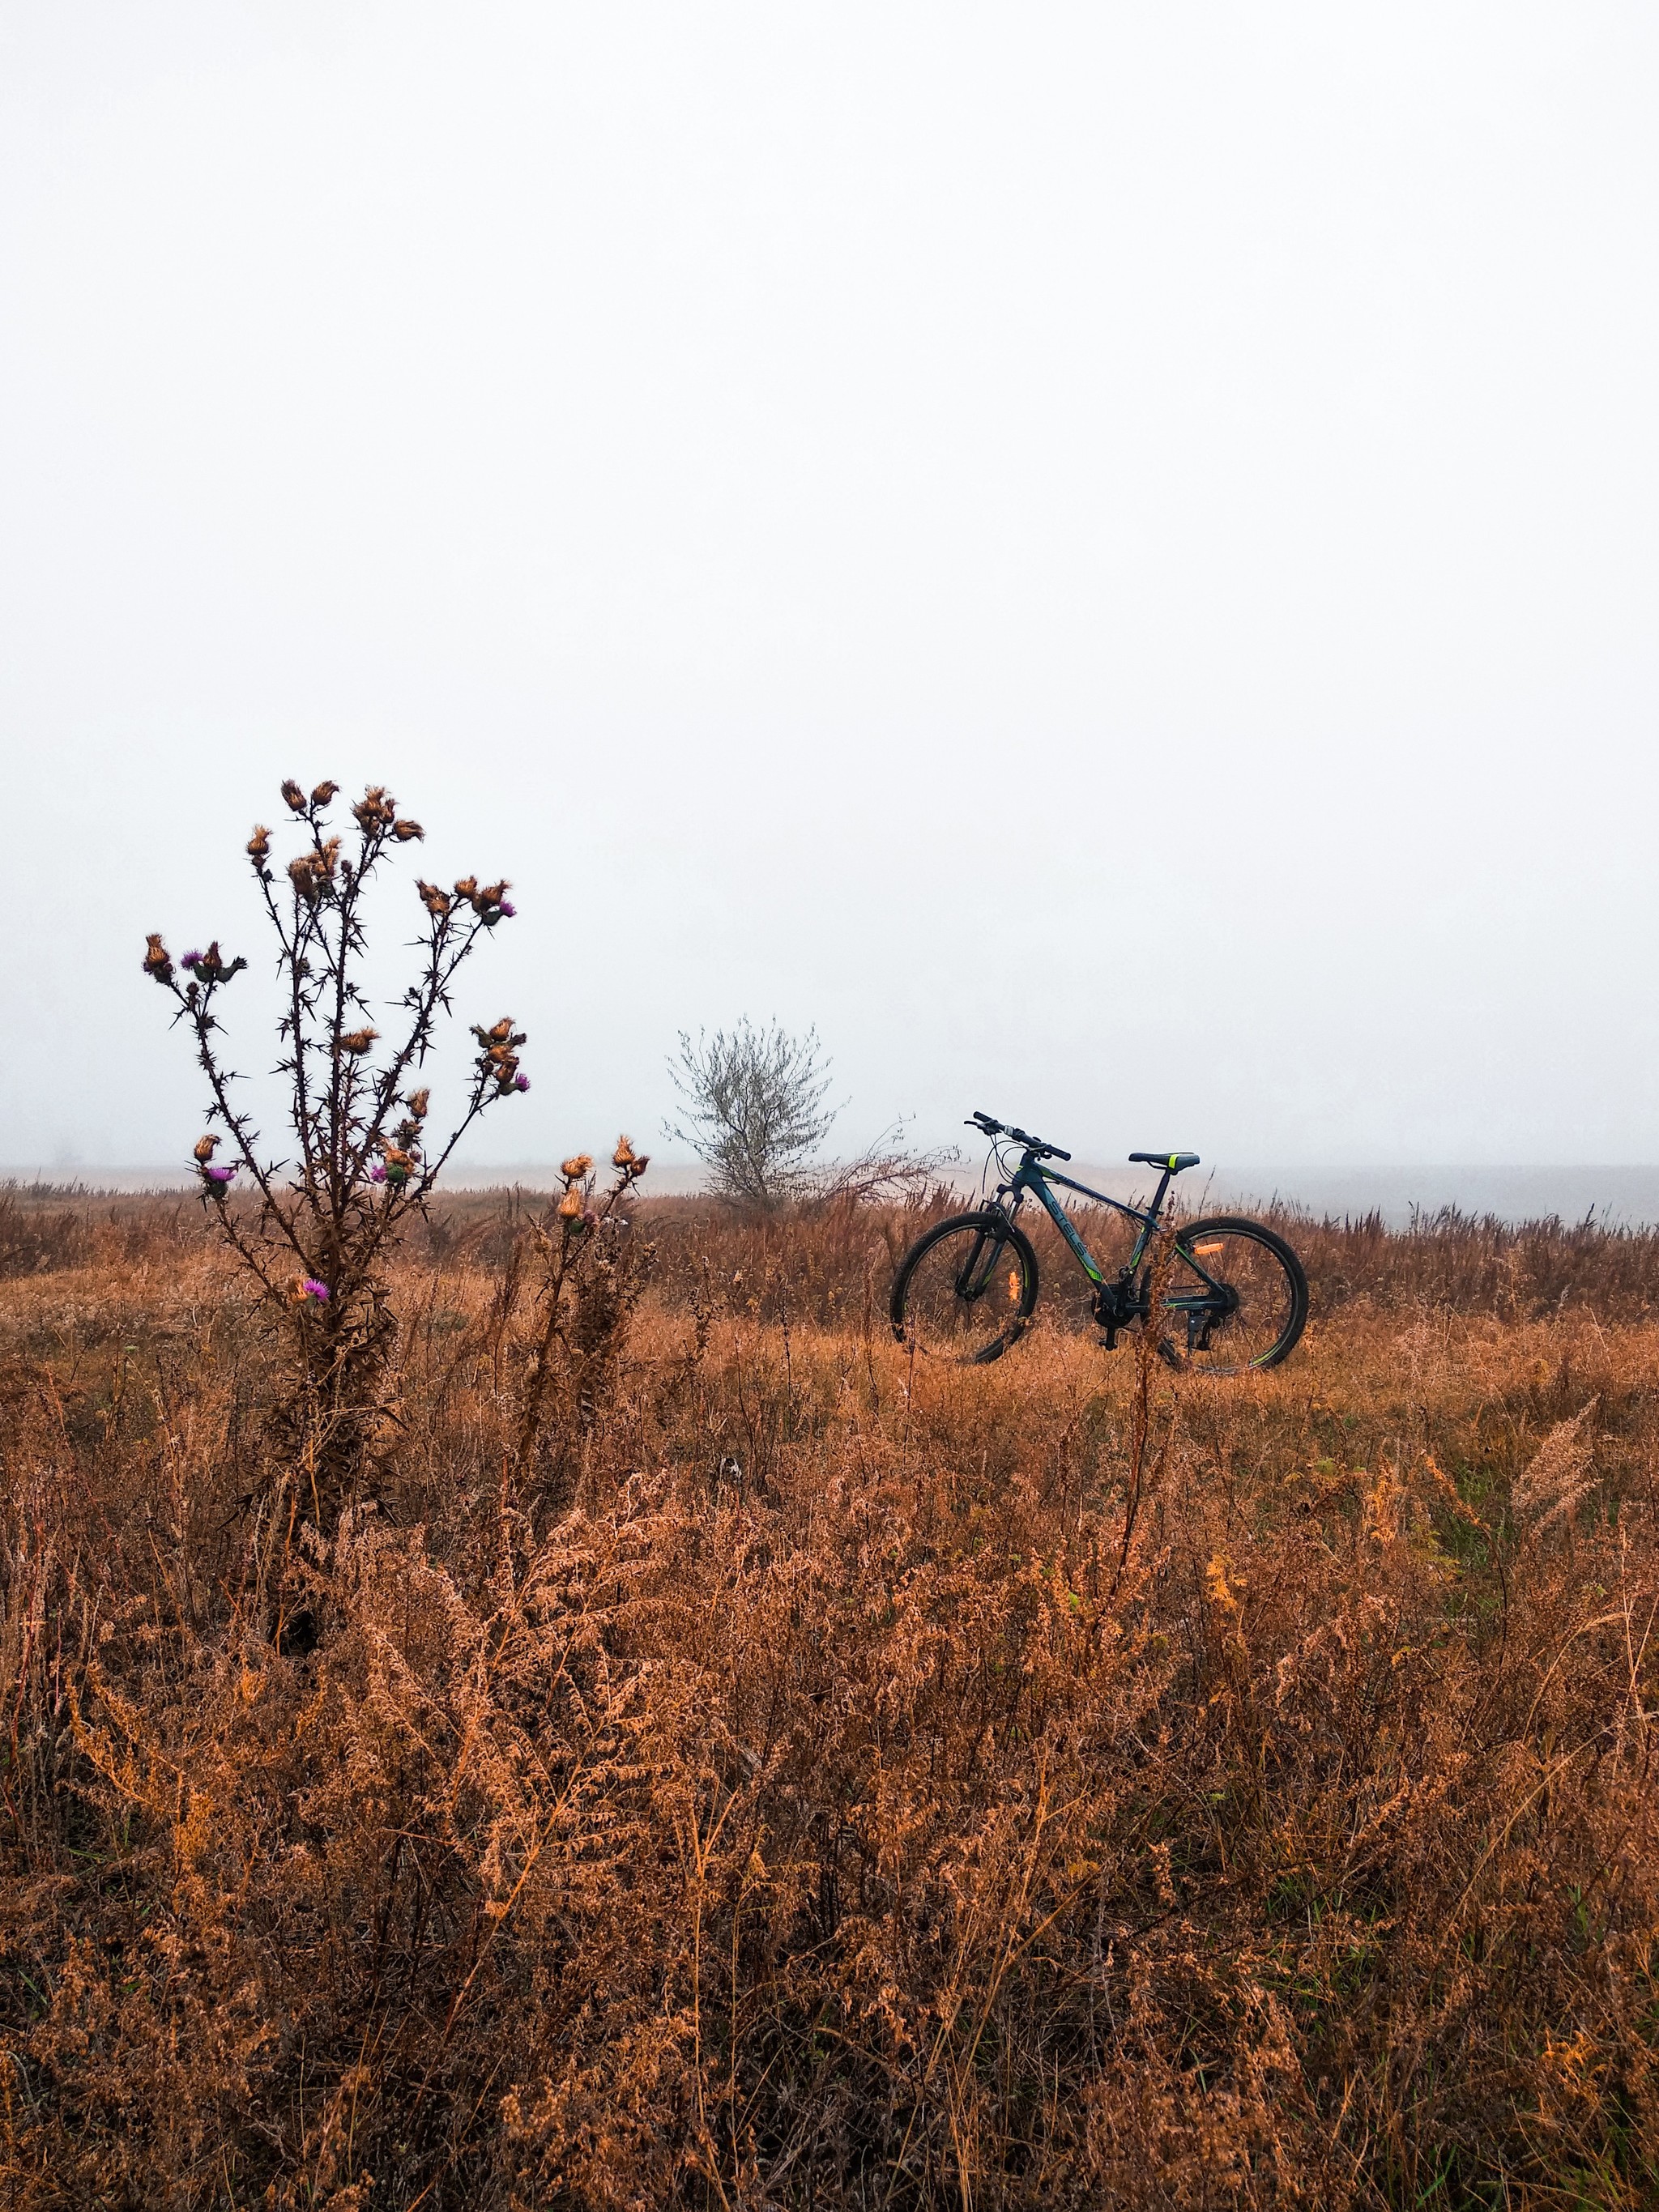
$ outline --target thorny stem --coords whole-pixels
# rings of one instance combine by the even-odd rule
[[[210,1168],[210,1151],[198,1152],[203,1193],[227,1242],[295,1333],[311,1430],[365,1423],[386,1410],[371,1379],[385,1362],[390,1318],[375,1268],[409,1208],[421,1209],[459,1141],[492,1101],[523,1085],[515,1055],[524,1039],[506,1022],[483,1033],[463,1115],[434,1155],[424,1140],[425,1094],[403,1101],[410,1114],[392,1140],[387,1130],[410,1068],[424,1064],[460,964],[511,908],[503,882],[480,891],[475,877],[457,883],[454,897],[422,884],[430,922],[420,939],[421,969],[398,1002],[410,1016],[401,1045],[372,1074],[369,1055],[376,1038],[354,964],[367,954],[362,895],[391,842],[421,837],[420,825],[397,818],[394,802],[377,786],[351,811],[361,833],[354,855],[343,857],[325,812],[338,787],[330,781],[307,796],[289,783],[282,796],[310,841],[288,869],[292,893],[286,914],[268,860],[270,832],[258,830],[248,848],[267,915],[276,933],[286,1006],[279,1026],[298,1158],[284,1182],[285,1163],[264,1161],[251,1117],[234,1108],[230,1086],[241,1078],[224,1065],[215,1038],[216,994],[246,963],[195,955],[183,981],[156,936],[143,964],[168,989],[191,1027],[211,1097],[207,1121],[222,1125],[260,1198],[260,1229],[299,1262],[301,1284],[283,1284],[232,1206],[227,1183]]]
[[[623,1167],[597,1212],[597,1224],[579,1234],[576,1222],[555,1217],[556,1231],[540,1223],[533,1224],[535,1237],[549,1267],[542,1293],[546,1310],[528,1369],[518,1440],[518,1457],[521,1465],[527,1460],[538,1433],[556,1346],[564,1345],[565,1286],[577,1262],[592,1246],[601,1226],[611,1219],[617,1204],[634,1182],[630,1171]],[[584,1198],[591,1194],[592,1181],[588,1177],[580,1185],[573,1179],[567,1182],[567,1189],[580,1188]]]

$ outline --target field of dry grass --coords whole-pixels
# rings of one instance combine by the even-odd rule
[[[1659,1239],[1443,1220],[1414,1237],[1299,1224],[1315,1299],[1305,1345],[1282,1371],[1240,1383],[1191,1382],[1091,1343],[1068,1302],[994,1368],[912,1370],[882,1322],[891,1258],[915,1223],[864,1208],[745,1227],[689,1202],[647,1203],[585,1278],[532,1441],[522,1417],[537,1285],[504,1200],[459,1200],[397,1264],[398,1396],[362,1501],[324,1537],[272,1475],[273,1345],[232,1268],[185,1200],[104,1204],[38,1193],[0,1201],[0,2173],[18,2207],[1234,2206],[1641,2207],[1659,2200]]]

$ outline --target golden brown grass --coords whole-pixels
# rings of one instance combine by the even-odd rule
[[[176,1209],[15,1200],[1,1302],[0,2132],[9,2202],[23,2206],[1385,2206],[1642,2207],[1659,2195],[1659,1802],[1656,1799],[1659,1272],[1652,1241],[1446,1223],[1416,1240],[1304,1225],[1316,1318],[1286,1370],[1243,1384],[1182,1384],[1055,1322],[989,1370],[912,1372],[882,1322],[890,1251],[915,1224],[851,1207],[812,1220],[738,1228],[690,1206],[644,1206],[633,1233],[657,1258],[629,1322],[626,1267],[589,1294],[560,1356],[553,1419],[521,1449],[534,1291],[499,1201],[458,1205],[398,1268],[399,1413],[369,1498],[328,1542],[264,1511],[272,1350],[226,1261]]]

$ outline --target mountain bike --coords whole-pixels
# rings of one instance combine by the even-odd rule
[[[1224,1214],[1171,1226],[1159,1218],[1174,1179],[1201,1162],[1194,1152],[1131,1152],[1128,1160],[1161,1170],[1151,1205],[1139,1208],[1091,1189],[1046,1164],[1072,1158],[1068,1152],[979,1111],[966,1124],[987,1134],[1001,1181],[990,1200],[927,1231],[908,1252],[896,1272],[890,1306],[891,1326],[901,1344],[921,1355],[959,1364],[982,1364],[998,1358],[1024,1334],[1038,1300],[1036,1255],[1017,1216],[1029,1195],[1046,1211],[1092,1285],[1091,1310],[1109,1350],[1127,1327],[1157,1328],[1160,1356],[1178,1370],[1220,1376],[1273,1367],[1286,1358],[1302,1336],[1308,1313],[1308,1286],[1302,1264],[1286,1241],[1261,1223]],[[1091,1254],[1055,1194],[1056,1187],[1076,1193],[1139,1224],[1130,1261],[1109,1278]],[[1011,1171],[1008,1157],[1017,1146],[1021,1157]]]

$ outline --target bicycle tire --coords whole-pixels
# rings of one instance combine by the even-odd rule
[[[1264,1370],[1282,1364],[1299,1342],[1309,1315],[1309,1291],[1304,1266],[1288,1242],[1264,1224],[1244,1217],[1218,1216],[1181,1225],[1175,1232],[1176,1258],[1172,1277],[1165,1291],[1164,1312],[1183,1312],[1185,1343],[1160,1328],[1159,1351],[1168,1362],[1185,1371],[1221,1376]],[[1204,1273],[1227,1283],[1230,1261],[1236,1275],[1249,1273],[1249,1281],[1229,1284],[1240,1301],[1235,1311],[1216,1320],[1177,1302],[1200,1295]],[[1243,1331],[1228,1337],[1247,1310],[1253,1325],[1268,1334],[1260,1351],[1246,1352],[1249,1339]],[[1199,1249],[1207,1244],[1222,1248],[1206,1254]],[[1249,1261],[1241,1268],[1238,1256],[1248,1251]]]
[[[890,1300],[890,1319],[896,1338],[910,1351],[956,1365],[985,1364],[1000,1357],[1024,1333],[1038,1299],[1037,1256],[1023,1231],[996,1208],[983,1208],[946,1218],[920,1237],[900,1262]],[[1018,1261],[1018,1275],[1009,1304],[977,1308],[994,1273],[1000,1284],[1005,1254]],[[962,1265],[951,1269],[942,1251],[952,1240],[992,1238],[993,1249],[986,1255],[966,1244]],[[980,1288],[962,1297],[962,1278],[969,1265],[980,1273]],[[1006,1324],[994,1334],[986,1334],[1000,1317]]]

